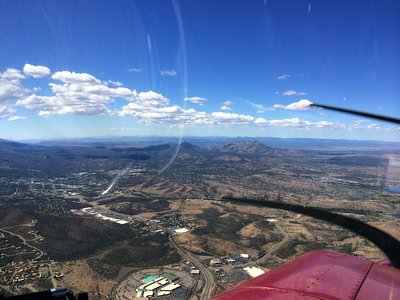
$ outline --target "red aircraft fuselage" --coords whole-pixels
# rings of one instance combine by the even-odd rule
[[[249,300],[270,299],[274,300],[301,299],[308,299],[312,300],[319,299],[358,299],[388,299],[392,300],[400,299],[400,271],[383,263],[375,263],[362,258],[340,253],[325,251],[311,251],[267,273],[246,282],[213,298],[213,300],[242,299]]]

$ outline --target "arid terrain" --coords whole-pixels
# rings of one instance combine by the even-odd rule
[[[229,141],[223,145],[213,142],[206,146],[204,141],[197,145],[185,142],[179,145],[172,143],[134,147],[125,144],[85,145],[32,145],[0,141],[0,255],[0,287],[7,293],[19,293],[49,288],[58,285],[65,285],[76,291],[88,291],[91,298],[124,299],[128,282],[138,282],[139,277],[167,270],[177,275],[180,286],[170,297],[203,299],[251,277],[242,270],[249,265],[267,271],[308,251],[323,249],[348,253],[376,261],[385,259],[384,254],[368,240],[338,226],[296,213],[275,209],[233,204],[226,200],[232,197],[264,199],[315,207],[352,217],[374,226],[400,239],[399,195],[394,192],[399,184],[399,154],[393,144],[383,148],[379,145],[338,145],[310,148],[270,147],[258,141]]]

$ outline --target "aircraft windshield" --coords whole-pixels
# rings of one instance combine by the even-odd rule
[[[267,272],[311,250],[327,250],[355,255],[373,261],[380,261],[387,258],[373,243],[347,229],[298,213],[279,209],[232,203],[232,199],[256,199],[307,206],[355,218],[400,239],[400,128],[398,124],[312,107],[313,102],[394,117],[399,117],[400,7],[397,1],[226,1],[0,1],[0,170],[0,290],[7,294],[19,294],[64,285],[74,291],[87,291],[91,299],[131,299],[136,296],[157,299],[207,299],[251,278]]]

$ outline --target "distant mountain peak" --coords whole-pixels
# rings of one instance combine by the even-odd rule
[[[196,149],[200,147],[194,145],[187,142],[183,142],[180,144],[180,148],[183,149]]]
[[[232,142],[227,144],[223,146],[222,150],[225,151],[229,151],[245,153],[252,153],[269,152],[273,149],[259,142],[255,141],[239,141],[237,142]]]

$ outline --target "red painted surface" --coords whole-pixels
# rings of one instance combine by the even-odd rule
[[[271,299],[275,300],[286,299],[355,299],[359,300],[374,299],[400,299],[400,271],[391,267],[373,263],[365,259],[345,254],[326,251],[312,251],[265,274],[248,281],[212,299],[215,300],[238,299],[252,300],[259,299]]]

